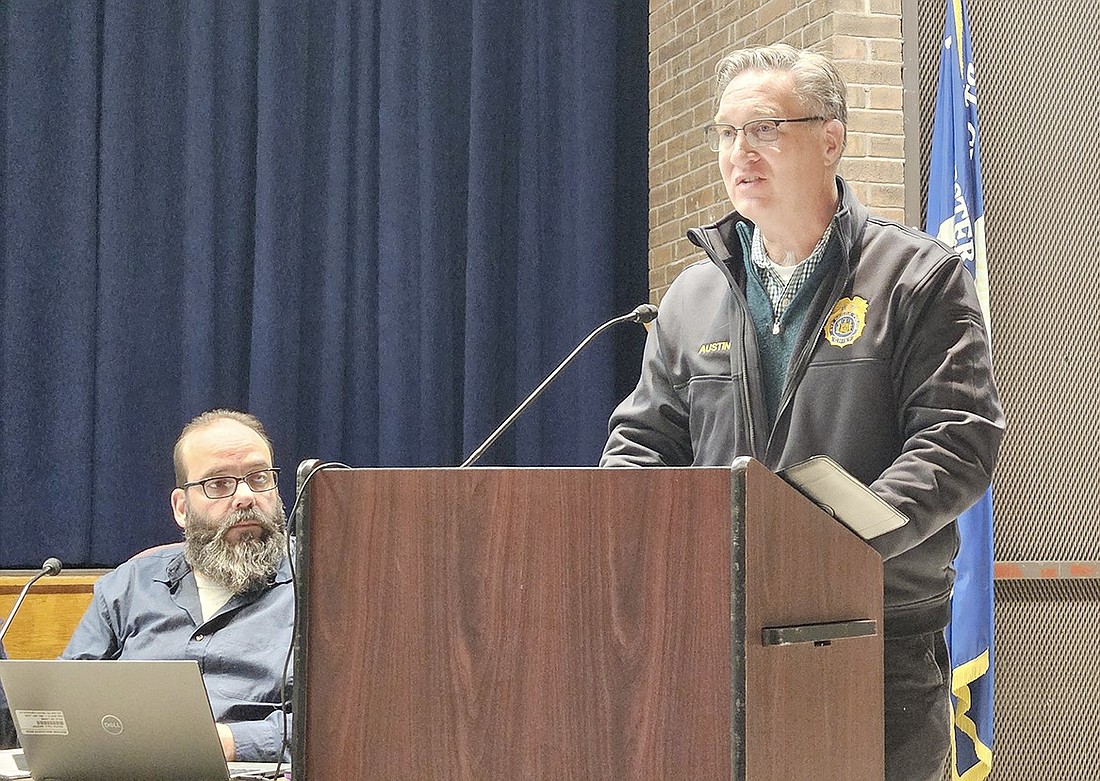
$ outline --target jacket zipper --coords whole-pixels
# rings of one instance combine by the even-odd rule
[[[840,297],[850,271],[853,253],[858,259],[861,249],[859,244],[862,240],[863,232],[862,226],[852,244],[848,246],[843,258],[843,262],[834,279],[833,288],[813,330],[799,352],[798,359],[792,366],[793,371],[790,376],[798,381],[788,384],[777,408],[776,423],[781,418],[802,379],[811,354],[816,345],[825,323]],[[771,438],[773,432],[769,433],[766,455],[771,449]],[[835,228],[839,230],[839,223]]]

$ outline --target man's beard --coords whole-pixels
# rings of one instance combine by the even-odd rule
[[[285,511],[281,502],[277,502],[274,511],[268,515],[255,507],[227,512],[219,522],[188,506],[184,527],[185,545],[184,555],[194,570],[198,571],[233,594],[240,594],[255,590],[267,584],[275,573],[286,554]],[[226,535],[233,526],[246,521],[257,523],[261,526],[259,534],[242,536],[235,544],[226,540]]]

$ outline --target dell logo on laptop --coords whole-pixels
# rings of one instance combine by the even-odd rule
[[[123,725],[121,720],[116,716],[108,714],[101,719],[101,725],[105,732],[112,735],[120,735],[123,731]]]

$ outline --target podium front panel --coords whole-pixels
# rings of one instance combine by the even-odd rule
[[[730,479],[728,470],[490,469],[330,471],[316,475],[309,496],[308,546],[300,566],[308,568],[308,587],[302,610],[305,710],[295,728],[304,729],[306,778],[597,779],[731,777]]]

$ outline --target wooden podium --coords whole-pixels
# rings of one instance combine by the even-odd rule
[[[883,779],[882,563],[873,549],[754,460],[745,459],[727,468],[645,469],[544,468],[360,469],[319,472],[310,482],[298,545],[300,602],[295,664],[294,781],[333,779],[785,779]]]

